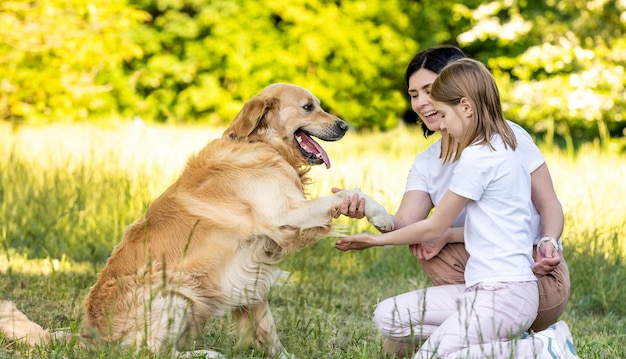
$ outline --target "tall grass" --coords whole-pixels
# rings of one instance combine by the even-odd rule
[[[0,127],[0,298],[14,300],[33,319],[47,327],[76,329],[82,316],[82,300],[113,247],[119,242],[125,227],[140,216],[151,201],[177,177],[189,155],[220,134],[220,130],[197,127],[150,127],[136,125],[115,127],[71,126],[26,127],[15,131],[8,126]],[[571,326],[580,358],[626,358],[626,307],[622,304],[626,293],[625,235],[626,231],[626,156],[591,145],[581,148],[573,157],[555,149],[543,149],[566,214],[565,255],[571,270],[572,296],[564,318]],[[285,259],[280,266],[292,273],[289,285],[277,288],[271,294],[272,307],[283,344],[299,358],[382,358],[381,341],[371,322],[372,308],[380,299],[428,285],[425,277],[406,249],[390,247],[344,253],[333,249],[334,239],[328,238]],[[331,169],[316,167],[310,172],[314,182],[308,190],[311,197],[330,194],[332,187],[359,188],[375,197],[392,212],[398,207],[404,188],[407,173],[415,154],[427,147],[434,139],[425,140],[417,129],[400,128],[388,133],[350,133],[340,142],[323,144],[329,153],[332,163]],[[130,351],[115,347],[85,350],[71,344],[33,350],[0,339],[0,357],[138,357]],[[233,339],[228,334],[228,317],[208,325],[204,344],[234,357],[259,357],[256,352],[232,353]],[[354,232],[372,229],[367,222],[342,219],[337,220]],[[152,357],[147,352],[139,357]]]

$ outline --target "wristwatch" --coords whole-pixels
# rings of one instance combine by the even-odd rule
[[[553,245],[555,249],[555,251],[559,251],[560,248],[556,240],[550,236],[543,236],[537,244],[537,246],[538,250],[541,246],[543,244],[547,242]]]

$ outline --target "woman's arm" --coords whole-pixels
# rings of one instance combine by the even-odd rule
[[[394,230],[400,229],[419,221],[427,218],[433,207],[430,195],[427,192],[416,190],[406,192],[403,196],[401,203],[394,217]]]
[[[545,163],[531,173],[531,179],[532,201],[540,215],[541,229],[541,236],[549,236],[556,239],[560,238],[564,225],[564,219],[563,210],[560,202],[557,197],[549,171]]]
[[[554,189],[553,183],[547,166],[544,162],[541,166],[531,173],[531,194],[533,203],[540,216],[541,232],[542,237],[548,236],[557,239],[561,236],[564,224],[564,220],[563,209]],[[561,256],[557,250],[549,243],[544,243],[541,247],[537,248],[537,254],[532,270],[537,275],[544,275],[554,270],[561,263]]]

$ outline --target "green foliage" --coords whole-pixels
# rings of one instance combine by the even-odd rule
[[[415,47],[404,35],[411,21],[401,10],[397,2],[379,1],[364,3],[357,1],[330,2],[244,1],[170,1],[147,0],[134,3],[152,14],[153,20],[138,29],[136,40],[146,51],[144,58],[133,62],[130,67],[139,72],[137,91],[145,96],[144,116],[163,120],[186,121],[206,121],[215,124],[231,119],[246,100],[272,82],[291,82],[307,87],[320,97],[326,108],[340,115],[357,127],[389,128],[397,123],[398,103],[403,103],[401,92],[390,90],[402,87],[398,69],[404,66]]]
[[[513,2],[505,0],[494,1],[464,15],[473,17],[472,29],[458,36],[461,45],[471,51],[479,51],[478,57],[487,63],[500,85],[505,114],[539,133],[544,133],[547,141],[551,141],[555,135],[565,138],[571,152],[575,138],[589,138],[597,136],[606,142],[610,136],[621,136],[626,124],[626,68],[626,4],[618,1],[581,1]]]
[[[297,1],[279,0],[120,0],[110,1],[50,0],[32,2],[4,1],[0,6],[0,119],[49,121],[100,118],[114,115],[129,118],[139,116],[149,121],[224,124],[232,118],[245,101],[272,82],[292,82],[308,88],[317,94],[325,107],[358,128],[387,130],[396,126],[408,106],[403,79],[404,67],[417,50],[441,44],[454,44],[488,65],[500,85],[506,116],[550,140],[556,137],[564,138],[571,151],[577,139],[622,137],[625,122],[626,5],[620,0],[529,1],[497,0],[488,1],[390,0]]]
[[[123,62],[141,54],[141,48],[125,39],[124,33],[137,22],[146,18],[147,14],[130,8],[121,0],[94,0],[87,2],[80,0],[52,0],[48,1],[3,1],[0,6],[0,118],[19,119],[23,118],[44,120],[71,119],[84,119],[97,114],[109,115],[118,112],[118,103],[120,91],[119,83],[127,80],[122,68]]]

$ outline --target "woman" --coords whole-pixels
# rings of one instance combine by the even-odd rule
[[[432,84],[433,107],[440,117],[440,127],[448,141],[442,163],[456,163],[448,187],[437,205],[437,210],[428,218],[380,235],[366,233],[345,237],[337,241],[336,246],[339,250],[364,249],[372,246],[412,244],[438,240],[448,230],[462,210],[466,209],[465,245],[470,255],[465,273],[465,285],[446,285],[408,293],[382,302],[376,310],[375,321],[381,331],[401,340],[413,334],[425,341],[414,358],[446,357],[457,358],[493,356],[499,357],[534,358],[538,355],[549,354],[552,338],[537,336],[537,340],[510,341],[530,326],[537,314],[538,302],[537,280],[531,269],[531,248],[536,234],[532,231],[531,179],[520,151],[515,151],[517,144],[516,137],[502,114],[498,89],[489,72],[480,62],[466,58],[450,62]],[[542,239],[538,245],[545,241],[558,248],[554,239]]]
[[[529,136],[521,127],[509,122],[518,143],[518,151],[522,152],[531,177],[532,200],[535,208],[532,215],[535,248],[533,253],[535,262],[532,268],[539,281],[539,308],[537,317],[531,328],[536,331],[543,330],[556,321],[563,311],[569,298],[569,274],[567,266],[560,253],[548,238],[559,238],[563,227],[563,215],[561,206],[556,196],[544,158]],[[417,156],[408,176],[406,189],[399,208],[394,218],[394,230],[399,229],[426,218],[430,212],[438,203],[447,189],[455,163],[442,165],[442,150],[447,144],[448,137],[444,135],[441,139]],[[425,50],[416,54],[408,66],[405,75],[412,108],[417,114],[426,137],[440,130],[441,115],[435,110],[429,97],[431,86],[444,66],[452,60],[465,57],[461,50],[452,46],[443,46]],[[463,242],[463,229],[464,217],[462,213],[447,232],[435,241],[410,245],[411,252],[417,256],[424,271],[436,286],[448,284],[463,284],[468,255]],[[340,209],[332,214],[336,217],[341,214],[354,218],[363,218],[363,199],[347,197]],[[384,344],[385,350],[394,354],[414,349],[410,337],[403,340],[394,340],[386,338]],[[536,244],[545,237],[538,251]]]

